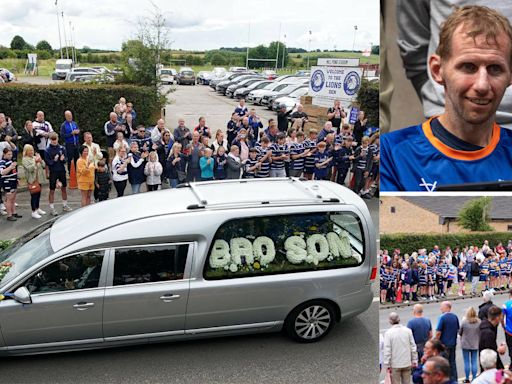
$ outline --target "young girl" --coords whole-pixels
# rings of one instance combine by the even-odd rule
[[[158,189],[158,187],[161,183],[161,177],[163,170],[161,163],[158,160],[157,152],[153,151],[149,155],[149,160],[145,166],[144,172],[147,177],[146,179],[146,183],[148,191],[154,191]]]
[[[202,181],[208,181],[213,180],[214,172],[214,160],[212,156],[213,152],[211,148],[205,148],[204,155],[204,156],[200,158],[201,178]]]
[[[215,163],[214,172],[214,176],[216,180],[224,180],[226,177],[226,162],[227,160],[225,152],[226,150],[223,146],[219,146],[217,150],[217,153],[214,157]]]
[[[3,148],[3,156],[0,162],[0,172],[2,188],[6,192],[5,204],[7,215],[7,221],[16,221],[17,219],[23,217],[15,212],[16,208],[15,204],[16,202],[16,193],[18,181],[17,166],[17,162],[12,160],[13,158],[13,151],[9,148]]]

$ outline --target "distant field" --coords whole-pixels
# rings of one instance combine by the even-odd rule
[[[289,54],[290,59],[289,68],[278,68],[278,73],[282,74],[289,73],[293,73],[299,69],[305,69],[305,65],[308,55],[310,55],[310,66],[315,65],[317,57],[357,58],[360,58],[360,64],[379,64],[379,55],[372,55],[368,57],[364,57],[360,53],[346,52],[312,52],[310,53],[293,53]],[[4,59],[0,61],[0,67],[8,69],[12,71],[19,77],[23,77],[26,60],[22,59]],[[50,59],[46,60],[39,60],[39,76],[50,76],[55,67],[55,59]],[[212,70],[214,65],[204,65],[200,66],[192,66],[195,72]],[[102,64],[80,63],[80,66],[95,66],[100,65],[112,69],[119,65],[115,64]],[[172,53],[174,57],[189,54],[181,50],[181,52]],[[176,63],[169,66],[178,69],[183,65]],[[204,56],[204,54],[194,53],[194,55]],[[100,52],[94,55],[102,55]],[[270,69],[275,67],[269,65]]]

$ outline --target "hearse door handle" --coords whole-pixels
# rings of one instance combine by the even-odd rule
[[[80,311],[83,311],[88,309],[89,308],[94,306],[95,304],[91,302],[80,302],[75,304],[74,303],[73,308],[74,308]]]
[[[161,300],[165,302],[171,302],[180,298],[180,295],[166,294],[160,297]]]

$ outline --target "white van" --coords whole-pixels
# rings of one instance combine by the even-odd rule
[[[372,283],[376,277],[376,233],[368,210],[362,199],[345,187],[326,181],[303,181],[293,178],[238,180],[191,183],[178,188],[152,192],[149,201],[146,193],[109,200],[80,209],[42,226],[23,237],[0,255],[0,355],[40,353],[262,332],[283,331],[299,342],[315,342],[326,336],[336,323],[365,311],[372,303]]]
[[[57,59],[56,62],[55,67],[55,71],[52,75],[52,79],[54,80],[61,79],[65,79],[67,74],[72,71],[73,65],[73,61],[70,59]]]

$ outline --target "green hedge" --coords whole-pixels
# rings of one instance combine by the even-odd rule
[[[61,124],[64,120],[64,111],[69,109],[73,112],[75,121],[79,124],[82,132],[89,131],[93,133],[94,141],[99,143],[103,147],[107,141],[104,132],[104,124],[109,118],[109,114],[120,97],[125,97],[127,101],[132,102],[137,113],[137,124],[154,125],[159,117],[163,103],[155,88],[130,85],[92,84],[66,84],[44,85],[14,84],[5,84],[0,87],[0,111],[11,117],[15,128],[20,132],[26,120],[34,120],[37,111],[41,110],[45,112],[45,117],[52,125],[55,131],[59,131]]]
[[[413,252],[425,247],[429,252],[436,244],[442,249],[449,246],[453,249],[456,247],[463,247],[467,245],[474,245],[480,247],[484,244],[484,240],[488,240],[491,248],[501,242],[506,246],[508,240],[512,239],[512,233],[508,232],[479,232],[475,233],[434,234],[405,234],[381,235],[380,240],[380,245],[381,249],[386,249],[391,251],[397,248],[401,250],[401,254]]]

